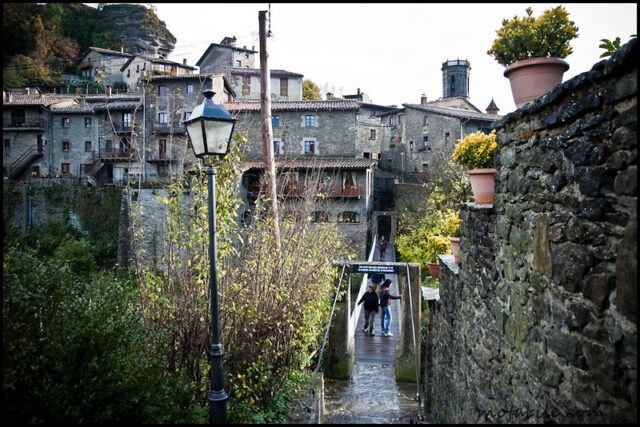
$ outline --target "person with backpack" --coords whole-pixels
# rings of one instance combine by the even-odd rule
[[[385,279],[386,278],[384,274],[382,273],[370,273],[369,276],[370,283],[374,288],[374,292],[377,292],[380,285]]]
[[[386,250],[388,245],[388,243],[385,239],[384,235],[382,235],[378,243],[378,246],[380,254],[380,261],[384,261],[385,257]]]
[[[391,294],[390,289],[392,282],[390,279],[386,279],[383,284],[380,290],[379,295],[380,301],[380,305],[382,309],[381,314],[381,322],[382,336],[390,337],[394,335],[389,331],[391,320],[391,313],[390,308],[391,300],[396,299],[401,299],[401,296],[396,296]]]
[[[366,291],[358,302],[357,304],[359,305],[364,302],[364,308],[365,324],[363,329],[364,335],[375,336],[374,329],[374,322],[375,316],[378,312],[379,301],[373,285],[369,284]]]

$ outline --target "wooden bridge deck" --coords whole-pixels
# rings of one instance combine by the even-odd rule
[[[359,362],[366,362],[386,364],[395,364],[395,347],[400,334],[400,300],[392,300],[391,305],[391,317],[390,332],[394,335],[390,337],[383,337],[380,322],[381,308],[375,318],[374,329],[374,336],[365,335],[363,331],[364,323],[364,310],[362,308],[355,333],[355,359]],[[386,277],[392,281],[391,291],[393,295],[399,295],[397,280],[397,275],[393,274],[387,274]],[[385,253],[385,261],[393,262],[396,260],[392,248]],[[377,247],[374,256],[374,260],[379,260],[379,253]],[[379,286],[375,291],[379,291]]]

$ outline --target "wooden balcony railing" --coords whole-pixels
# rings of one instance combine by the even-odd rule
[[[100,159],[111,159],[126,160],[135,158],[136,150],[134,149],[126,149],[126,150],[110,148],[108,149],[100,149]]]
[[[42,118],[35,118],[37,119],[17,120],[11,120],[7,122],[3,122],[3,128],[5,129],[9,128],[28,129],[45,129],[45,120]]]

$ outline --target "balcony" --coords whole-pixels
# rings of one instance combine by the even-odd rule
[[[186,134],[186,128],[184,125],[176,123],[175,124],[165,123],[153,123],[152,128],[153,133],[158,134],[165,134],[167,135],[171,134],[178,135],[182,135]]]
[[[163,152],[160,152],[156,153],[152,153],[148,156],[147,161],[151,163],[166,163],[177,162],[178,158],[176,154]]]
[[[104,160],[123,161],[135,160],[136,154],[136,149],[127,149],[123,150],[121,149],[107,148],[105,149],[100,149],[100,159]]]
[[[117,133],[122,133],[131,134],[131,133],[134,129],[134,127],[129,123],[125,124],[121,123],[112,123],[114,131]]]
[[[7,123],[3,122],[3,130],[45,130],[45,122],[44,118],[36,118],[38,119],[18,120],[12,120]]]
[[[348,185],[344,186],[340,185],[322,185],[318,192],[328,197],[337,198],[360,198],[361,194],[361,187],[358,185]]]

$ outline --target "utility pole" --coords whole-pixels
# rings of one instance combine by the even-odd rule
[[[268,212],[273,221],[274,233],[276,241],[276,249],[280,254],[280,241],[279,218],[277,199],[277,191],[273,139],[273,132],[271,118],[270,74],[268,63],[266,27],[266,15],[267,11],[259,11],[260,62],[261,96],[262,144],[263,142],[263,154],[265,161],[265,185],[268,204]]]

